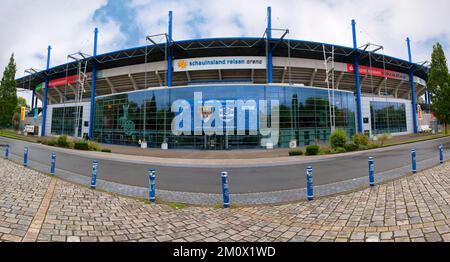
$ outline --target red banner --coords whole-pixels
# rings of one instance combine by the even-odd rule
[[[72,75],[74,76],[70,76],[57,79],[51,80],[50,79],[48,86],[50,88],[54,87],[63,86],[67,84],[73,84],[77,82],[79,77],[79,75]]]
[[[409,76],[406,74],[393,71],[387,70],[384,71],[384,69],[365,66],[360,65],[359,67],[359,71],[361,75],[369,75],[379,77],[386,77],[391,79],[408,80]],[[355,72],[353,64],[347,64],[347,72],[351,73]]]

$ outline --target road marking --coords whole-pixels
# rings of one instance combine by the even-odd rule
[[[57,180],[54,176],[50,182],[47,190],[42,201],[38,210],[34,217],[30,226],[26,234],[22,240],[22,242],[35,242],[37,239],[45,218],[47,212],[56,186]]]

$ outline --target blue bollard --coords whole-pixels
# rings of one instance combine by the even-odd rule
[[[308,166],[307,169],[307,199],[310,201],[314,199],[313,184],[313,168],[310,166]]]
[[[151,202],[155,202],[156,199],[155,195],[155,182],[156,174],[155,170],[150,169],[149,172],[149,199]]]
[[[375,186],[374,171],[374,159],[373,157],[369,157],[368,160],[368,171],[369,179],[369,183],[371,187]]]
[[[9,158],[9,146],[7,143],[5,150],[5,159],[8,160]]]
[[[443,146],[441,143],[439,147],[440,153],[440,164],[443,164],[444,160],[443,155]]]
[[[228,172],[225,172],[225,171],[221,173],[222,188],[223,198],[223,207],[225,208],[229,208],[230,206],[229,192],[228,179]]]
[[[23,164],[26,168],[28,164],[28,147],[25,146],[24,149],[24,157]]]
[[[96,181],[97,175],[98,163],[95,159],[92,164],[92,172],[91,183],[91,187],[92,189],[96,189]]]
[[[54,176],[55,174],[55,166],[56,158],[56,154],[53,152],[51,156],[51,165],[50,172],[51,176]]]
[[[412,172],[414,175],[417,171],[416,166],[416,150],[414,149],[412,149],[411,152],[412,168]]]

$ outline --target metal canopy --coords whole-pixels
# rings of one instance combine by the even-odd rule
[[[172,47],[173,59],[179,59],[197,57],[222,56],[265,56],[266,38],[242,38],[222,38],[200,39],[173,42]],[[335,62],[349,63],[353,63],[355,51],[360,59],[360,65],[368,65],[370,51],[359,49],[356,52],[353,48],[315,42],[285,39],[279,39],[273,38],[270,42],[274,45],[273,54],[274,57],[283,57],[302,58],[323,60],[323,45],[326,52],[330,52],[334,47]],[[92,64],[95,64],[98,70],[145,63],[145,57],[146,47],[148,52],[147,62],[165,61],[165,55],[164,51],[166,43],[157,44],[122,50],[104,54],[93,57],[86,56],[83,60],[88,62],[88,71],[92,71]],[[78,69],[77,61],[53,67],[46,71],[42,71],[17,79],[17,86],[22,86],[23,82],[31,81],[31,88],[44,81],[46,75],[51,79],[65,77],[67,72],[69,76],[76,74]],[[427,81],[429,68],[423,65],[416,64],[412,64],[407,61],[384,55],[384,60],[386,64],[386,69],[407,74],[411,69],[415,75]],[[383,64],[383,55],[371,52],[372,66],[382,68]]]

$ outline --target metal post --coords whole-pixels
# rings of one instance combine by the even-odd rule
[[[48,76],[46,76],[45,79],[44,93],[43,100],[43,106],[42,119],[41,136],[45,136],[46,119],[47,107],[48,86],[49,81]],[[51,51],[51,47],[49,44],[48,48],[47,59],[46,70],[48,70],[50,66],[50,59]]]
[[[417,171],[416,164],[416,151],[417,150],[413,149],[411,151],[411,157],[412,162],[411,164],[412,172],[414,175]]]
[[[416,99],[415,90],[414,75],[412,70],[410,68],[410,75],[411,95],[412,110],[413,118],[413,129],[414,133],[418,133],[417,120],[417,114]],[[412,64],[412,59],[410,42],[410,38],[409,37],[405,40],[407,41],[408,55],[409,59],[409,63]]]
[[[374,159],[373,157],[369,157],[368,160],[368,169],[369,179],[369,183],[371,187],[375,186],[374,171]]]
[[[98,162],[95,160],[93,160],[92,165],[92,172],[91,183],[91,187],[92,189],[96,189],[96,180],[97,176]]]
[[[440,164],[443,164],[444,160],[443,153],[443,146],[441,143],[439,147],[440,155]]]
[[[34,116],[33,117],[34,124],[35,126],[37,125],[38,117],[38,109],[36,106],[33,111]],[[37,101],[37,98],[36,99]]]
[[[34,108],[35,93],[35,89],[33,87],[32,94],[31,109],[32,112]]]
[[[7,144],[5,148],[5,159],[8,160],[9,158],[9,145]]]
[[[267,7],[267,21],[268,19],[267,26],[267,52],[267,83],[272,83],[273,81],[273,71],[272,52],[272,47],[270,43],[272,36],[272,32],[271,13],[271,6]]]
[[[307,169],[306,176],[307,174],[307,199],[310,201],[314,199],[313,182],[313,170],[312,166],[308,166]]]
[[[26,145],[24,148],[24,157],[23,164],[26,168],[28,165],[28,148]]]
[[[149,199],[151,202],[155,202],[156,198],[155,187],[155,182],[156,174],[155,170],[151,169],[150,168],[148,175],[149,173]]]
[[[363,133],[363,123],[362,114],[361,97],[360,76],[358,51],[356,33],[356,24],[355,20],[352,20],[353,45],[353,51],[355,52],[354,57],[354,72],[355,76],[356,92],[356,101],[357,119],[357,123],[358,133]]]
[[[167,44],[169,45],[167,49],[168,50],[167,53],[167,86],[170,87],[172,86],[172,49],[171,51],[172,43],[172,11],[169,11],[169,15],[168,34],[168,42]]]
[[[56,155],[53,151],[52,153],[51,158],[51,167],[50,172],[51,176],[54,176],[55,174],[55,169]]]
[[[222,188],[223,198],[223,207],[225,208],[229,208],[230,206],[229,192],[228,177],[228,172],[225,172],[225,171],[221,173]]]
[[[88,139],[91,140],[93,139],[94,116],[95,110],[95,97],[96,83],[96,79],[97,75],[96,70],[95,58],[97,54],[98,34],[98,28],[95,28],[94,33],[94,46],[93,55],[94,61],[92,64],[92,74],[91,87],[90,108],[89,128],[88,135]]]

